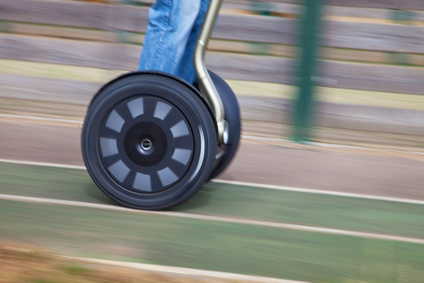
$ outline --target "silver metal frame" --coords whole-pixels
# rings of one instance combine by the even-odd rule
[[[200,89],[200,91],[209,103],[214,113],[217,122],[218,132],[218,142],[221,144],[227,144],[229,132],[228,128],[228,124],[225,118],[225,113],[223,104],[218,92],[209,74],[205,64],[205,54],[208,43],[215,25],[216,20],[218,16],[222,1],[223,0],[210,0],[209,8],[204,21],[203,26],[198,39],[194,54],[194,65],[198,80]]]

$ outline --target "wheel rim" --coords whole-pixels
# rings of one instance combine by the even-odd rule
[[[104,169],[115,182],[127,190],[139,193],[152,194],[164,191],[183,178],[189,169],[192,161],[194,149],[194,142],[193,133],[188,119],[178,107],[169,101],[155,96],[144,95],[123,100],[114,105],[105,118],[100,128],[98,141],[99,145],[99,156]]]

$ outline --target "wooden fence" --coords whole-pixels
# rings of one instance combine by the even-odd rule
[[[148,7],[110,4],[99,4],[76,1],[36,0],[22,0],[16,1],[0,0],[0,17],[3,33],[0,34],[0,58],[128,70],[134,70],[141,49],[140,45],[128,44],[135,41],[140,43],[147,24]],[[321,43],[324,47],[320,74],[317,81],[320,86],[418,94],[423,94],[424,84],[424,33],[423,18],[424,2],[420,0],[412,1],[364,1],[331,0],[328,4],[378,8],[375,14],[383,14],[388,11],[380,8],[414,9],[412,18],[405,24],[390,19],[386,22],[373,23],[358,19],[358,11],[347,10],[343,7],[331,6],[326,7],[332,12],[326,15],[325,25]],[[295,83],[294,73],[298,25],[299,5],[289,4],[298,2],[289,0],[257,3],[267,4],[269,8],[280,7],[275,10],[283,16],[251,15],[243,12],[254,6],[248,1],[233,1],[224,2],[224,8],[213,36],[214,40],[211,44],[212,51],[207,56],[208,66],[219,73],[225,78],[291,84]],[[368,15],[370,11],[364,8],[356,8]],[[284,7],[288,10],[284,16]],[[335,13],[340,18],[334,19]],[[121,41],[126,36],[126,42]]]
[[[92,1],[48,0],[0,0],[0,59],[7,59],[122,70],[135,70],[147,24],[148,9],[153,0],[98,0]],[[318,76],[315,80],[318,85],[339,88],[414,94],[424,94],[424,0],[399,1],[395,0],[327,0],[324,12],[324,28],[321,40],[322,45]],[[298,84],[295,77],[299,23],[303,9],[298,0],[250,1],[246,0],[224,0],[222,11],[207,54],[207,66],[227,79],[257,81],[287,84]],[[39,82],[40,92],[53,94],[44,97],[54,100],[57,93],[68,96],[61,101],[86,104],[99,84],[66,80],[48,80],[29,76],[1,75],[0,82],[3,88],[10,86],[32,89]],[[4,91],[0,97],[8,96]]]

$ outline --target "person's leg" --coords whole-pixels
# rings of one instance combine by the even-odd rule
[[[197,42],[198,37],[202,27],[207,11],[209,7],[210,0],[201,0],[200,6],[200,10],[195,22],[191,33],[186,46],[185,51],[178,69],[177,74],[180,77],[185,78],[188,82],[192,83],[196,80],[196,76],[194,68],[193,58],[194,52]]]
[[[142,52],[140,58],[138,70],[153,70],[162,71],[176,75],[179,75],[178,70],[181,62],[183,58],[186,47],[195,22],[198,16],[200,8],[200,0],[157,0],[151,8],[149,12],[149,24],[147,30]],[[192,78],[182,76],[182,78],[188,81]]]

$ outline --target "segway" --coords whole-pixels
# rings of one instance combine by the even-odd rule
[[[148,210],[160,210],[167,209],[185,201],[196,193],[204,183],[223,172],[235,155],[240,140],[240,112],[236,97],[231,89],[222,78],[206,69],[205,62],[205,50],[221,5],[221,0],[211,0],[194,55],[194,63],[197,76],[197,88],[178,77],[163,72],[139,71],[125,74],[104,85],[92,99],[87,112],[82,132],[82,153],[87,170],[94,182],[108,197],[122,205],[133,208]]]

